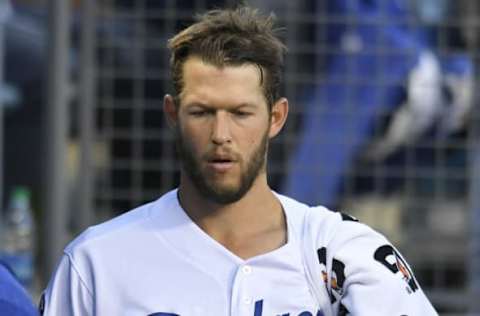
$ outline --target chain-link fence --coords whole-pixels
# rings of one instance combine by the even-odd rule
[[[270,185],[275,189],[311,204],[322,204],[351,213],[384,233],[399,247],[416,271],[417,277],[440,313],[465,313],[480,310],[474,303],[480,292],[479,179],[479,112],[475,100],[475,66],[478,62],[478,6],[476,1],[342,0],[303,1],[249,1],[265,11],[274,10],[285,29],[282,36],[289,48],[283,92],[290,99],[291,111],[289,121],[281,135],[273,142],[269,158]],[[71,221],[75,232],[84,225],[114,216],[146,201],[154,199],[178,184],[178,172],[172,135],[167,129],[162,112],[163,95],[172,91],[169,79],[167,39],[192,20],[193,14],[216,6],[235,5],[236,1],[193,1],[106,0],[97,2],[87,1],[76,29],[80,50],[76,94],[70,120],[72,125],[67,158],[73,178],[73,192],[79,192],[72,204]],[[84,189],[93,183],[93,190]]]

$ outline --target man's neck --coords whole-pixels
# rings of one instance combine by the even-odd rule
[[[267,185],[266,177],[258,177],[249,191],[238,201],[228,204],[219,204],[204,198],[187,179],[182,181],[179,190],[180,203],[188,215],[201,229],[236,255],[244,259],[271,251],[286,243],[287,235],[286,220],[280,202]]]

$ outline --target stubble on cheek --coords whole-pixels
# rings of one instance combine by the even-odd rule
[[[199,193],[205,198],[221,204],[233,203],[243,197],[249,190],[260,173],[265,171],[266,161],[266,151],[268,147],[268,134],[264,135],[259,143],[255,148],[255,141],[253,138],[250,142],[254,148],[248,158],[244,160],[240,154],[236,155],[237,167],[233,175],[229,174],[231,180],[224,182],[206,170],[203,163],[208,155],[198,153],[193,143],[181,134],[181,131],[177,129],[176,133],[176,148],[184,171],[193,183]]]

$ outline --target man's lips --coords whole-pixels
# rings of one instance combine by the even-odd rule
[[[218,172],[225,172],[232,168],[236,162],[236,158],[235,160],[232,156],[216,155],[207,159],[207,165],[211,168]]]
[[[208,166],[215,171],[220,172],[225,172],[229,170],[233,167],[234,163],[232,162],[210,162],[209,161]]]

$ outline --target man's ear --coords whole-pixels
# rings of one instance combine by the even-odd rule
[[[177,125],[178,119],[178,115],[177,106],[174,99],[171,95],[168,94],[164,96],[163,105],[163,110],[169,127],[173,128]]]
[[[288,116],[289,106],[287,98],[279,98],[273,105],[271,111],[271,120],[270,124],[269,137],[272,138],[276,136],[280,132],[284,125]]]

